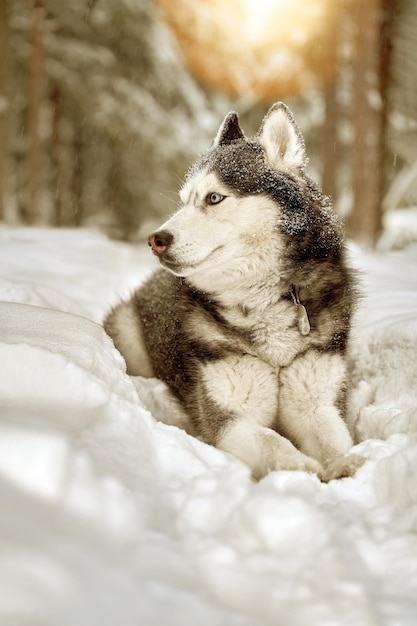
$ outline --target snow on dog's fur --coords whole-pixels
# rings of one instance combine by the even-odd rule
[[[128,300],[117,305],[105,319],[105,328],[125,358],[129,374],[158,377],[166,382],[180,401],[197,433],[206,442],[235,455],[250,466],[254,477],[260,478],[272,470],[304,470],[316,473],[324,480],[353,474],[362,460],[348,453],[353,443],[344,420],[346,397],[346,373],[345,356],[352,312],[356,299],[356,282],[346,262],[342,230],[326,198],[304,172],[306,157],[303,138],[288,108],[279,102],[269,110],[255,139],[246,139],[240,128],[236,112],[227,114],[210,149],[190,169],[180,192],[181,208],[148,240],[161,266]]]

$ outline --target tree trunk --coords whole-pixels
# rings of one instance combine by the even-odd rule
[[[322,161],[323,165],[321,185],[324,193],[330,196],[335,203],[338,195],[337,172],[338,146],[337,127],[339,112],[337,93],[338,45],[340,38],[340,19],[339,12],[342,10],[334,0],[329,6],[329,12],[332,11],[331,19],[329,20],[332,25],[331,32],[329,33],[328,52],[326,59],[328,66],[326,73],[327,79],[323,89],[324,93],[325,115],[322,133]]]
[[[55,226],[62,226],[63,217],[62,186],[62,166],[61,153],[62,149],[60,128],[61,100],[59,86],[54,86],[51,96],[51,100],[53,108],[51,154],[51,160],[53,171],[54,199],[54,212],[53,221]]]
[[[383,117],[382,121],[384,144],[388,126],[388,93],[390,85],[392,70],[393,36],[393,29],[394,21],[399,12],[399,0],[382,0],[382,19],[380,35],[380,65],[381,87],[381,96],[383,104]],[[383,202],[390,186],[395,172],[387,150],[384,150],[382,169],[383,174],[381,188],[381,201]]]
[[[10,106],[8,96],[8,70],[9,48],[9,27],[7,5],[6,0],[0,0],[0,220],[4,219],[5,213],[4,207],[6,186],[6,173],[8,154],[8,140],[9,110]]]
[[[38,207],[40,188],[41,160],[41,143],[39,129],[39,125],[42,96],[42,73],[43,51],[43,39],[44,5],[40,0],[34,0],[31,11],[30,50],[29,73],[28,118],[29,147],[28,152],[28,173],[27,188],[28,194],[24,211],[23,217],[27,223],[32,224],[38,219]]]
[[[382,198],[383,160],[385,137],[385,104],[382,92],[381,63],[381,36],[383,0],[353,0],[354,21],[356,32],[356,38],[354,44],[353,119],[354,134],[353,151],[353,171],[352,176],[354,203],[352,211],[347,220],[348,235],[366,243],[374,244],[381,230],[382,218]]]
[[[79,122],[78,117],[76,117],[74,130],[73,149],[73,195],[74,209],[73,222],[75,226],[80,226],[83,218],[83,155],[84,147],[82,126]]]

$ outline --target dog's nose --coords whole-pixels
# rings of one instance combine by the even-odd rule
[[[173,240],[173,235],[167,231],[161,231],[150,235],[148,241],[148,245],[152,248],[152,252],[157,255],[162,254],[171,244]]]

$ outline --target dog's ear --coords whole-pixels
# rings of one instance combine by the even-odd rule
[[[239,125],[238,115],[235,111],[230,111],[226,116],[221,125],[218,131],[213,143],[213,147],[217,147],[220,145],[229,143],[236,140],[243,139],[244,135]]]
[[[265,150],[269,164],[274,170],[298,170],[304,168],[307,162],[304,139],[297,125],[291,112],[284,103],[278,102],[273,105],[266,115],[261,125],[257,138],[260,144]]]

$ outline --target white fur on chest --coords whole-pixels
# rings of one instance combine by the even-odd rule
[[[237,308],[226,310],[224,316],[229,323],[248,332],[250,336],[250,348],[251,352],[275,368],[285,366],[292,362],[296,355],[305,348],[307,343],[306,338],[301,335],[298,328],[296,317],[296,308],[292,302],[287,300],[281,300],[276,303],[260,309],[256,308],[242,311]]]

